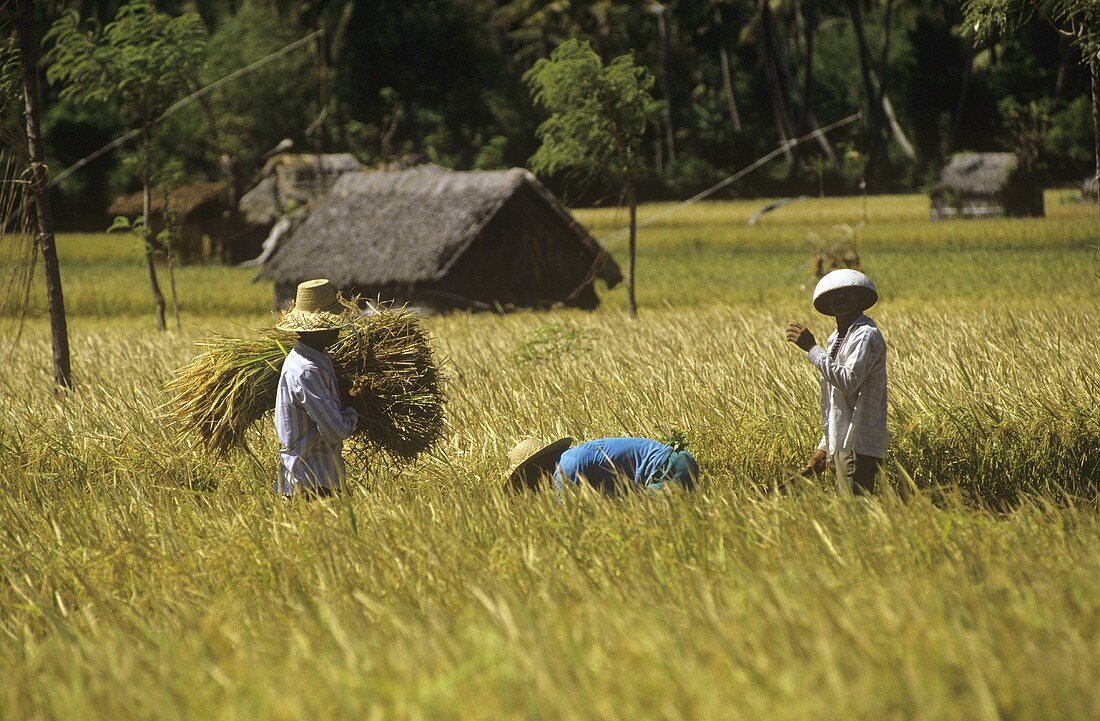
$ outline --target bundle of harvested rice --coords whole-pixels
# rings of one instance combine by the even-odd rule
[[[379,451],[395,459],[411,459],[430,448],[442,435],[444,398],[428,335],[420,328],[416,316],[406,310],[387,310],[359,318],[341,332],[336,343],[329,348],[345,403],[356,409],[359,419],[351,439],[353,452],[369,456]],[[186,431],[196,432],[209,448],[224,453],[246,446],[247,429],[273,411],[281,365],[296,341],[296,335],[271,329],[262,331],[260,337],[247,339],[219,337],[201,344],[208,350],[179,371],[165,386],[172,395],[166,406],[169,417]]]

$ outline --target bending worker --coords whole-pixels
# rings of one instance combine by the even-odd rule
[[[886,344],[876,324],[863,313],[877,302],[878,296],[875,286],[865,274],[851,269],[838,269],[825,275],[815,287],[813,303],[816,311],[835,318],[836,330],[831,333],[825,347],[818,345],[812,333],[802,324],[793,322],[788,325],[786,338],[804,351],[820,375],[823,435],[817,449],[810,457],[802,473],[806,475],[824,473],[830,457],[834,463],[838,485],[858,495],[874,492],[876,475],[888,446]]]
[[[276,324],[276,329],[298,333],[298,341],[287,356],[281,369],[276,398],[275,424],[281,447],[277,491],[287,497],[300,493],[310,498],[330,496],[344,484],[345,468],[342,456],[343,442],[355,428],[358,418],[354,408],[343,407],[332,360],[326,349],[336,342],[341,328],[349,324],[357,311],[341,304],[334,287],[327,279],[305,281],[298,286],[295,303]]]
[[[692,455],[681,447],[673,447],[648,438],[596,438],[572,448],[572,438],[563,438],[549,444],[530,438],[520,441],[509,453],[510,467],[507,484],[514,490],[537,487],[546,476],[551,478],[559,491],[566,483],[577,484],[584,482],[607,495],[613,495],[628,487],[655,493],[669,486],[693,490],[699,475],[698,465]]]

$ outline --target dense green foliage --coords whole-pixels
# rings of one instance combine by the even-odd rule
[[[542,143],[530,161],[533,171],[547,174],[576,173],[590,182],[598,173],[613,178],[620,188],[630,214],[627,281],[631,315],[636,317],[635,286],[637,180],[644,163],[640,147],[647,128],[657,120],[661,107],[650,95],[653,79],[644,68],[635,65],[632,55],[622,55],[605,64],[586,42],[571,39],[556,47],[549,59],[540,59],[524,76],[536,101],[551,114],[535,131]]]
[[[965,9],[968,22],[972,23],[979,38],[988,39],[1015,32],[1032,16],[1042,17],[1080,46],[1085,63],[1100,50],[1100,7],[1090,0],[966,0]]]
[[[47,78],[60,89],[60,98],[71,100],[80,105],[94,104],[113,106],[129,128],[142,127],[157,121],[171,105],[182,98],[193,85],[205,50],[205,30],[198,15],[186,14],[173,18],[157,11],[150,0],[133,0],[121,8],[116,19],[104,26],[101,32],[81,27],[79,14],[65,13],[52,27],[44,42],[52,49],[43,62],[47,67]]]
[[[106,105],[114,107],[130,130],[141,130],[141,179],[146,197],[141,224],[124,221],[112,225],[111,230],[131,230],[144,238],[150,285],[157,311],[159,329],[164,330],[165,301],[159,287],[153,256],[171,236],[167,228],[158,238],[153,235],[150,213],[152,185],[157,179],[166,188],[169,184],[166,174],[178,175],[178,162],[169,154],[154,159],[151,146],[155,125],[197,82],[197,75],[205,50],[205,31],[198,15],[190,13],[174,18],[157,10],[150,0],[132,0],[121,9],[116,19],[101,28],[85,29],[77,12],[66,13],[52,26],[45,40],[51,45],[47,75],[53,81],[62,85],[61,96],[81,106]],[[172,256],[168,243],[169,275],[173,273]]]
[[[1100,713],[1100,513],[1094,499],[1100,459],[1096,227],[1090,208],[1048,192],[1046,219],[931,223],[923,196],[811,200],[774,211],[750,229],[744,222],[761,201],[703,203],[641,230],[643,317],[628,323],[624,290],[607,291],[601,311],[450,315],[429,320],[447,376],[449,434],[435,453],[412,467],[352,467],[350,492],[332,502],[289,504],[272,497],[275,433],[258,428],[251,456],[213,457],[162,421],[163,381],[198,352],[194,340],[270,325],[270,287],[252,283],[249,269],[196,265],[181,271],[185,332],[155,334],[143,292],[131,281],[142,252],[135,238],[63,235],[60,250],[72,315],[75,392],[59,394],[49,374],[46,323],[36,320],[0,369],[0,464],[5,470],[0,506],[2,715],[30,719],[474,718],[613,719],[1080,719]],[[826,487],[803,484],[780,496],[759,491],[799,465],[817,437],[816,383],[811,367],[782,337],[787,320],[804,319],[822,336],[830,322],[811,310],[810,254],[842,223],[850,225],[883,298],[872,311],[891,347],[891,489],[868,501],[845,501]],[[706,476],[699,494],[618,499],[504,495],[500,488],[509,446],[521,435],[663,434],[682,429]],[[621,259],[623,212],[603,209],[580,214]],[[642,206],[643,221],[668,206]]]
[[[535,131],[542,144],[530,160],[533,171],[549,174],[571,170],[589,174],[608,171],[622,184],[642,166],[641,143],[648,126],[658,118],[659,106],[649,94],[654,79],[644,69],[635,65],[631,56],[623,55],[605,65],[587,43],[569,40],[557,47],[548,59],[540,59],[525,76],[535,101],[551,114]]]
[[[322,26],[327,31],[320,58],[315,43],[282,57],[259,72],[220,89],[209,107],[198,106],[173,118],[161,144],[168,155],[183,160],[191,177],[220,178],[219,154],[233,153],[246,185],[253,180],[264,153],[286,137],[302,148],[349,149],[370,163],[413,152],[431,161],[458,168],[525,165],[538,146],[534,130],[545,117],[529,97],[522,75],[567,38],[586,39],[605,61],[629,53],[658,80],[653,94],[668,106],[668,118],[649,130],[643,147],[650,170],[639,182],[644,197],[685,197],[771,151],[780,140],[868,107],[868,83],[890,103],[898,131],[886,130],[881,114],[866,112],[866,122],[832,134],[829,149],[813,143],[728,189],[733,194],[793,194],[825,188],[830,194],[856,190],[873,138],[881,138],[871,190],[922,189],[949,153],[962,149],[1013,149],[1012,121],[1000,108],[1006,97],[1023,106],[1038,101],[1050,123],[1039,165],[1051,180],[1075,183],[1092,172],[1093,159],[1087,76],[1079,45],[1062,36],[1039,14],[1026,14],[1018,30],[975,38],[961,0],[853,3],[762,3],[727,0],[672,0],[661,6],[636,0],[465,0],[293,3],[282,0],[200,0],[157,4],[171,13],[196,10],[210,39],[202,80],[209,82]],[[58,95],[64,87],[55,84],[47,101],[45,128],[54,166],[63,167],[120,134],[125,123],[112,106],[82,111]],[[112,195],[135,187],[136,172],[121,153],[93,164],[60,188],[61,222],[103,228],[102,210]],[[117,15],[119,0],[68,3],[84,17],[106,24]],[[578,188],[547,177],[573,200],[616,199],[611,183]],[[57,3],[41,3],[37,10],[43,31],[57,17]],[[858,6],[862,27],[862,44],[852,16]],[[667,43],[658,31],[660,6]]]

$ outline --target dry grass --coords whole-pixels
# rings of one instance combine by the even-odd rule
[[[244,317],[232,314],[255,290],[243,273],[224,286],[230,312],[197,316],[182,334],[151,335],[149,318],[76,317],[73,327],[75,394],[57,395],[51,386],[45,328],[37,324],[0,369],[0,462],[6,468],[0,505],[0,671],[0,716],[15,718],[268,718],[821,719],[1085,719],[1100,716],[1100,513],[1095,498],[1100,442],[1097,312],[1085,226],[1064,237],[1024,221],[989,224],[1012,241],[951,250],[958,232],[977,233],[984,226],[943,224],[938,248],[920,218],[888,213],[877,221],[903,226],[892,248],[884,239],[860,248],[885,293],[874,313],[890,343],[892,489],[867,502],[848,502],[823,487],[805,484],[782,496],[760,491],[800,463],[817,438],[816,384],[810,367],[781,337],[787,319],[804,317],[821,336],[828,324],[811,316],[805,278],[768,275],[749,290],[723,287],[698,306],[682,278],[741,277],[743,261],[770,257],[763,247],[739,256],[698,237],[737,230],[714,219],[717,208],[639,242],[654,296],[635,324],[619,309],[618,290],[603,311],[450,316],[428,323],[446,358],[449,431],[438,448],[410,466],[351,465],[350,492],[330,503],[285,503],[273,497],[275,434],[262,426],[249,437],[258,457],[217,458],[157,419],[164,381],[192,356],[203,326],[227,333],[264,324],[262,305]],[[683,428],[706,476],[700,493],[657,498],[511,497],[500,489],[508,447],[520,435],[658,434]],[[774,269],[803,252],[795,245],[775,251]]]

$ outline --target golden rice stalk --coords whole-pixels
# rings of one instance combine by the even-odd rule
[[[428,449],[440,438],[444,430],[443,395],[430,341],[414,314],[403,310],[388,310],[360,318],[341,333],[336,343],[328,351],[333,360],[344,403],[355,408],[360,418],[351,440],[362,453],[382,452],[396,459],[411,459]],[[171,397],[165,406],[169,416],[184,432],[196,433],[209,448],[224,453],[246,446],[246,431],[273,410],[281,365],[296,341],[296,335],[273,330],[263,330],[258,338],[217,337],[200,345],[208,349],[179,371],[165,386]]]

